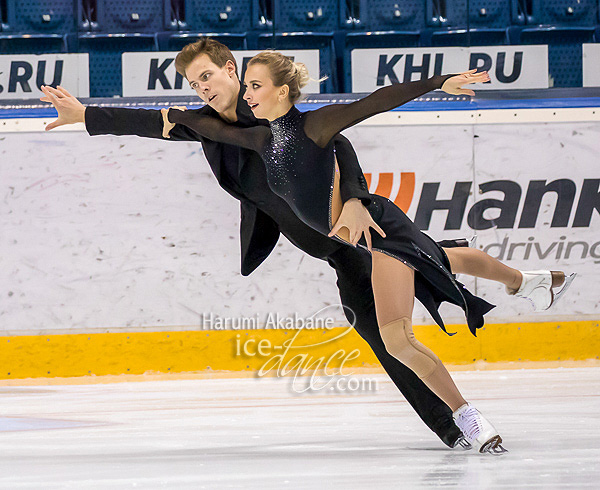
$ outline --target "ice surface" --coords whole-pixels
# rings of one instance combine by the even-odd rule
[[[600,368],[456,372],[454,376],[465,397],[477,406],[498,429],[510,454],[495,457],[446,447],[422,423],[385,375],[351,376],[358,380],[369,379],[378,384],[375,391],[340,392],[327,389],[298,395],[292,388],[290,378],[175,380],[81,385],[0,387],[0,489],[191,488],[258,488],[262,489],[305,488],[367,489],[393,488],[530,489],[600,488]]]

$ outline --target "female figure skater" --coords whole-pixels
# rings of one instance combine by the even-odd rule
[[[433,352],[414,338],[411,321],[415,295],[445,331],[444,324],[437,310],[443,300],[463,307],[469,328],[474,335],[483,324],[483,315],[495,306],[471,294],[452,274],[463,273],[499,281],[506,284],[507,292],[531,299],[538,310],[552,305],[553,289],[565,283],[564,273],[553,271],[521,272],[504,265],[481,251],[467,248],[443,249],[418,229],[402,211],[387,199],[372,194],[368,209],[377,225],[376,234],[360,237],[344,235],[338,172],[332,139],[339,132],[373,115],[390,110],[438,87],[449,93],[475,95],[472,91],[461,89],[461,85],[488,81],[487,72],[476,74],[474,69],[459,75],[435,76],[427,80],[383,87],[361,100],[348,104],[328,105],[317,110],[301,113],[294,105],[309,77],[303,64],[295,64],[278,52],[263,52],[250,60],[245,76],[246,92],[244,96],[256,117],[268,119],[271,127],[239,128],[211,116],[188,116],[183,109],[163,109],[165,137],[175,123],[182,124],[212,140],[244,147],[258,152],[265,161],[270,188],[289,204],[300,219],[318,231],[349,244],[365,247],[372,253],[372,279],[376,312],[382,338],[388,351],[417,374],[429,388],[452,409],[456,423],[470,442],[482,452],[504,453],[501,437],[491,424],[463,398],[443,364]],[[184,74],[192,86],[208,75],[183,68]]]

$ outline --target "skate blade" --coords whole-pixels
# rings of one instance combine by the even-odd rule
[[[559,291],[555,293],[553,291],[553,298],[552,302],[550,306],[551,307],[561,298],[570,286],[575,278],[577,274],[578,273],[571,273],[570,275],[566,276],[562,287]]]
[[[493,448],[491,448],[486,452],[493,455],[501,455],[509,452],[503,446],[499,444]]]
[[[477,234],[475,234],[470,238],[468,240],[468,247],[471,248],[477,248],[476,241],[477,243]]]
[[[498,455],[503,454],[509,452],[501,445],[502,439],[498,434],[482,445],[479,451],[481,453],[488,453],[494,455]]]
[[[473,447],[466,439],[465,437],[462,437],[458,439],[453,447],[454,448],[460,448],[464,450],[471,450]]]

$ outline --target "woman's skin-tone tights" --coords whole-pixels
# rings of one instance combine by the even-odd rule
[[[413,269],[402,262],[382,252],[372,251],[372,280],[376,312],[382,338],[389,352],[417,374],[428,387],[454,411],[466,403],[447,370],[436,355],[414,337],[412,326],[412,317],[415,295]],[[512,289],[518,289],[523,277],[518,270],[509,267],[482,251],[470,248],[443,248],[449,259],[453,274],[466,274],[500,282]],[[342,203],[339,191],[339,171],[336,164],[336,172],[332,200],[332,223],[336,222],[341,212]],[[337,236],[347,241],[348,237],[347,229],[342,228]]]

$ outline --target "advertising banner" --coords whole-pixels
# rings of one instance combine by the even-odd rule
[[[88,53],[81,54],[55,54],[33,55],[0,55],[0,99],[32,99],[44,96],[39,87],[43,85],[61,85],[76,97],[89,97],[89,70]]]
[[[176,72],[174,62],[177,52],[143,52],[139,53],[124,53],[122,57],[123,89],[123,96],[144,96],[191,95],[195,94],[184,77]],[[283,50],[281,52],[295,61],[302,62],[306,65],[313,80],[303,89],[303,93],[319,93],[319,83],[315,80],[319,79],[319,50]],[[241,81],[244,75],[247,62],[255,55],[262,51],[233,51]]]
[[[583,56],[583,87],[600,87],[600,44],[582,44]]]
[[[475,84],[470,87],[475,90],[490,90],[548,88],[548,48],[545,44],[538,46],[495,46],[475,47],[376,49],[356,49],[351,52],[352,72],[352,92],[371,92],[385,85],[421,80],[436,75],[459,73],[476,68],[480,71],[488,71],[492,81],[481,84]]]
[[[580,123],[431,126],[427,128],[411,126],[358,126],[344,132],[354,145],[372,193],[383,195],[400,207],[419,228],[436,240],[476,237],[476,247],[512,267],[522,270],[552,269],[579,273],[569,292],[570,299],[548,313],[553,318],[572,315],[598,314],[597,295],[586,293],[594,288],[593,279],[600,269],[600,175],[598,156],[597,123]],[[462,275],[458,278],[492,303],[501,306],[490,313],[491,317],[509,321],[528,318],[539,322],[545,313],[535,313],[527,302],[511,301],[501,284]]]

